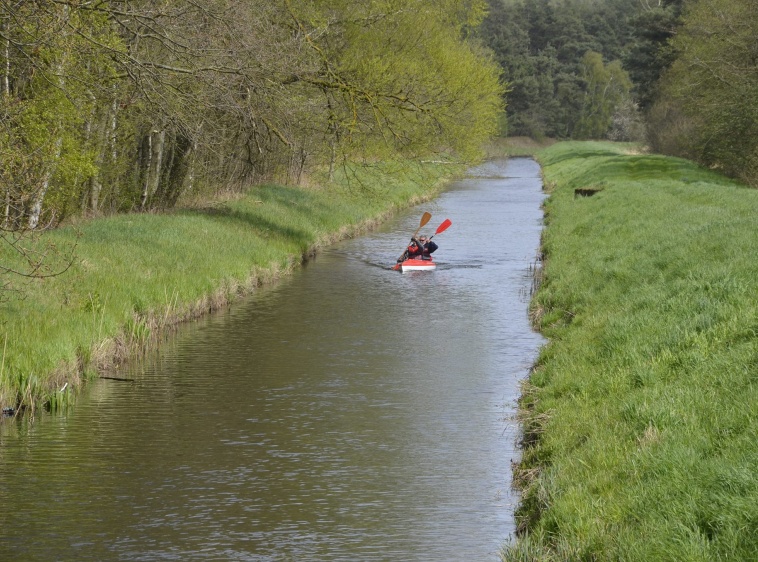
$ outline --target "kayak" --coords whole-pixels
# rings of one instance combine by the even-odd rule
[[[430,254],[437,249],[437,245],[432,243],[430,249],[424,244],[424,253],[428,256],[423,259],[410,258],[398,263],[391,267],[392,270],[399,270],[403,272],[410,271],[432,271],[436,269],[436,265],[432,259]],[[418,228],[411,238],[411,244],[401,256],[399,260],[405,258],[409,253],[413,251],[412,247],[427,240],[430,242],[434,236],[441,233],[447,229],[452,223],[449,218],[443,221],[432,236],[427,238],[422,236],[422,242],[417,242],[415,238],[419,230],[431,219],[431,214],[426,211],[423,215]],[[413,253],[417,256],[418,249]]]
[[[436,269],[436,265],[434,261],[430,259],[408,259],[399,264],[399,268],[402,272],[413,271],[431,271]]]

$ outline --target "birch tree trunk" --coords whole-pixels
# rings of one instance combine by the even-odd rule
[[[160,131],[156,130],[152,130],[148,136],[148,161],[146,167],[146,173],[140,205],[140,210],[144,211],[148,208],[148,204],[153,196],[157,191],[160,182],[163,164],[163,157],[166,133],[165,129]]]
[[[50,183],[56,170],[62,153],[63,143],[63,124],[59,115],[54,131],[55,137],[53,154],[49,162],[43,162],[43,166],[46,167],[40,187],[35,194],[33,202],[28,215],[28,228],[33,230],[38,228],[44,200],[50,186]],[[62,51],[57,62],[54,67],[57,84],[61,92],[65,91],[66,85],[64,74],[69,53],[67,44],[62,40]],[[68,21],[70,12],[70,7],[64,5],[62,9],[62,21]]]
[[[10,70],[11,66],[10,57],[10,39],[7,32],[9,15],[3,13],[0,23],[0,36],[5,37],[3,44],[3,52],[4,56],[3,63],[3,71],[1,85],[2,93],[7,100],[10,96]],[[3,218],[3,229],[8,229],[10,221],[11,189],[9,185],[5,191],[5,196]]]
[[[117,110],[117,102],[114,100],[110,106],[106,108],[103,116],[99,121],[99,125],[94,136],[95,140],[95,161],[96,171],[90,179],[90,191],[89,204],[90,210],[94,213],[99,212],[100,202],[100,197],[102,190],[103,183],[102,179],[104,170],[108,167],[108,164],[115,160],[113,141],[115,136],[115,126],[116,122],[115,113]]]
[[[153,163],[155,168],[153,174],[153,184],[151,190],[151,195],[157,193],[160,184],[163,165],[163,157],[165,145],[166,130],[162,129],[158,134],[157,143],[154,143],[155,154],[153,159]]]
[[[56,165],[60,157],[62,148],[62,139],[59,135],[56,141],[56,148],[53,156],[53,160],[46,171],[40,188],[35,195],[32,205],[29,212],[28,228],[32,230],[36,229],[39,225],[43,202],[49,188],[50,182],[55,171]]]
[[[3,219],[3,229],[6,230],[8,229],[10,221],[10,211],[11,195],[10,188],[7,188],[5,194],[4,216]]]
[[[7,32],[8,28],[8,16],[3,14],[0,26],[0,36],[5,37],[3,42],[4,58],[2,82],[2,91],[5,96],[10,97],[10,71],[11,67],[10,56],[10,39]]]
[[[143,184],[143,189],[140,204],[140,210],[144,211],[149,194],[150,184],[150,176],[152,168],[152,158],[153,154],[152,143],[152,130],[147,136],[146,140],[147,142],[147,148],[146,152],[147,156],[147,161],[144,167],[145,171],[145,176]]]

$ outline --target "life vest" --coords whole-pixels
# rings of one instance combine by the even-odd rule
[[[410,257],[423,255],[423,248],[419,246],[413,245],[409,245],[407,249],[408,255]]]

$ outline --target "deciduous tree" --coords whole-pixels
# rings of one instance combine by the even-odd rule
[[[473,158],[494,129],[503,105],[499,68],[471,34],[485,14],[485,0],[322,0],[210,0],[200,3],[183,0],[113,0],[93,3],[70,0],[41,0],[31,3],[0,0],[0,190],[3,200],[2,226],[9,231],[55,225],[71,214],[171,208],[187,191],[208,193],[270,179],[297,182],[306,171],[333,168],[337,160],[370,160],[444,153],[457,158]]]
[[[664,79],[664,95],[658,105],[662,120],[653,124],[659,131],[656,148],[689,155],[706,165],[719,168],[754,185],[758,185],[758,44],[755,39],[758,34],[758,13],[752,0],[699,0],[688,7],[683,16],[683,25],[673,42],[677,58]],[[677,131],[669,124],[677,118],[688,134],[672,138],[668,131]]]

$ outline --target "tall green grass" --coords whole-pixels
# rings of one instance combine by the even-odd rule
[[[63,408],[82,379],[96,374],[98,369],[138,353],[173,325],[228,303],[261,283],[285,273],[320,246],[362,230],[400,208],[435,195],[445,178],[460,172],[460,168],[435,164],[384,163],[375,165],[341,169],[334,184],[327,187],[305,189],[275,185],[258,186],[239,197],[197,208],[186,208],[167,214],[130,214],[101,219],[47,233],[40,242],[65,247],[76,242],[75,263],[64,275],[24,285],[24,299],[12,298],[0,304],[0,406],[18,409],[46,406],[54,409]],[[5,244],[0,249],[5,264],[13,258]]]
[[[502,551],[502,560],[733,561],[758,560],[758,193],[682,159],[631,153],[627,145],[570,142],[555,145],[538,154],[551,195],[545,205],[547,226],[543,234],[543,282],[530,307],[537,326],[549,339],[524,390],[519,409],[524,428],[522,461],[516,476],[523,490],[517,515],[521,536]],[[574,189],[598,190],[590,197],[576,196]]]

